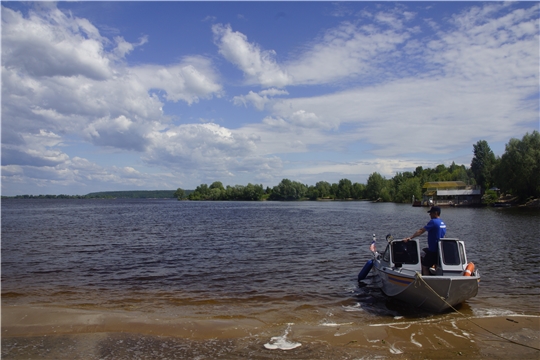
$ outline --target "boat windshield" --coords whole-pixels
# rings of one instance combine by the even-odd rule
[[[392,251],[393,263],[398,264],[418,264],[419,260],[418,253],[418,247],[416,242],[412,241],[407,242],[401,241],[393,241],[392,244]]]

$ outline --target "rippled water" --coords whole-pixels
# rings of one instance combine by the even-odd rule
[[[7,304],[51,304],[100,309],[132,309],[206,317],[254,317],[266,322],[297,321],[324,323],[351,321],[377,322],[401,314],[410,314],[410,310],[386,299],[369,279],[360,287],[356,281],[358,272],[370,257],[369,247],[372,233],[378,234],[380,249],[386,233],[392,233],[397,238],[411,235],[430,220],[425,208],[414,208],[409,205],[359,202],[181,202],[170,200],[2,200],[2,303]],[[463,310],[478,312],[500,309],[523,313],[538,313],[540,249],[540,212],[521,209],[493,209],[443,208],[442,217],[448,226],[447,237],[457,237],[466,241],[469,260],[474,261],[482,276],[481,286],[477,297],[468,301]]]

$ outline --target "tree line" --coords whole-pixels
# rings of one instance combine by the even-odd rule
[[[180,187],[174,194],[178,199],[199,200],[242,200],[246,201],[269,200],[283,201],[300,200],[316,200],[320,199],[337,200],[378,200],[388,202],[410,202],[413,195],[418,199],[422,197],[422,185],[429,181],[446,181],[459,180],[470,183],[473,179],[471,171],[462,165],[453,164],[451,166],[439,165],[434,169],[418,167],[414,172],[397,173],[393,178],[387,179],[377,172],[372,173],[368,178],[366,184],[355,182],[345,178],[336,183],[330,183],[326,181],[320,181],[312,186],[288,179],[283,179],[277,186],[264,188],[261,184],[250,184],[246,186],[238,185],[224,187],[220,181],[216,181],[209,186],[205,184],[200,185],[188,195]]]
[[[90,193],[86,195],[33,195],[1,196],[1,198],[36,199],[155,198],[202,200],[238,200],[247,201],[270,200],[311,200],[324,199],[343,200],[347,199],[407,203],[413,198],[422,199],[422,187],[426,182],[443,181],[461,181],[470,185],[480,185],[484,193],[485,202],[495,202],[500,194],[510,194],[516,196],[521,202],[533,198],[540,198],[540,133],[535,130],[531,134],[527,133],[520,139],[513,138],[506,144],[504,154],[499,157],[495,156],[486,140],[481,140],[473,145],[473,156],[470,167],[453,163],[449,166],[441,165],[425,169],[420,166],[411,172],[399,172],[389,180],[377,172],[370,174],[365,185],[345,178],[336,183],[321,181],[312,186],[284,178],[278,185],[271,188],[256,184],[225,186],[218,180],[210,185],[201,184],[194,190],[184,190],[180,188],[176,190],[128,191]]]
[[[377,172],[370,174],[365,185],[345,178],[336,183],[321,181],[312,186],[285,178],[277,185],[272,188],[257,184],[239,185],[225,187],[219,180],[210,185],[202,184],[188,194],[185,190],[178,188],[174,195],[177,199],[202,200],[242,200],[247,201],[270,200],[284,201],[291,200],[311,200],[324,199],[341,200],[350,199],[405,203],[410,202],[412,198],[422,199],[422,185],[428,182],[443,181],[461,181],[470,185],[479,185],[486,193],[488,201],[495,201],[499,193],[516,195],[520,200],[540,197],[540,133],[534,130],[531,134],[527,133],[521,140],[513,138],[506,145],[504,154],[500,157],[496,157],[486,141],[482,139],[472,146],[474,155],[470,167],[453,163],[448,167],[443,164],[430,168],[417,167],[413,172],[399,172],[389,180]]]
[[[522,201],[532,198],[540,198],[540,133],[535,130],[531,134],[526,133],[521,140],[514,138],[510,139],[506,145],[504,154],[497,158],[485,140],[478,141],[473,147],[474,156],[471,163],[471,170],[477,183],[484,189],[499,188],[502,193],[511,194],[515,196]],[[494,196],[493,191],[488,190],[488,195]]]

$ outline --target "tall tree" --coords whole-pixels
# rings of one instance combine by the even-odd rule
[[[222,182],[218,181],[213,182],[210,186],[209,189],[214,189],[225,190],[224,186],[223,186]]]
[[[496,163],[496,159],[494,154],[488,144],[486,140],[481,140],[477,142],[477,144],[473,145],[473,150],[474,156],[471,163],[471,170],[474,175],[477,184],[481,186],[484,191],[490,188],[492,184],[492,172]]]
[[[338,184],[337,197],[337,198],[341,199],[345,199],[353,197],[352,196],[352,182],[348,179],[341,179]]]
[[[536,129],[532,134],[527,133],[521,140],[513,138],[508,143],[505,148],[505,152],[502,156],[496,170],[496,178],[501,189],[505,192],[509,192],[524,200],[531,196],[540,198],[540,134]]]
[[[386,180],[383,176],[376,172],[375,172],[368,176],[366,187],[366,197],[371,200],[376,200],[381,197],[383,189],[385,188],[385,184]]]

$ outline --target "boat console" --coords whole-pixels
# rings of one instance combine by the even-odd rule
[[[388,244],[385,250],[381,255],[382,261],[386,263],[386,266],[398,270],[408,270],[421,272],[421,254],[419,242],[413,238],[407,242],[400,240],[391,240]],[[465,270],[467,265],[467,260],[464,242],[458,239],[452,238],[447,238],[439,240],[439,262],[436,270],[433,275],[452,275],[461,276]]]

